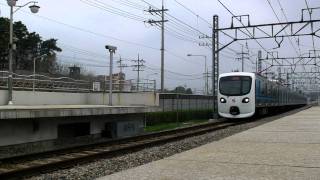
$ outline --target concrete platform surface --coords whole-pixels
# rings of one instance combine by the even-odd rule
[[[80,116],[106,115],[113,114],[131,114],[140,113],[160,111],[159,107],[155,106],[118,106],[96,105],[54,105],[22,106],[8,105],[6,106],[0,106],[0,119],[9,119],[32,118],[56,117]]]
[[[241,180],[267,180],[276,179],[299,180],[303,179],[314,180],[320,179],[320,107],[314,107],[303,111],[280,119],[235,135],[231,136],[220,141],[215,142],[157,161],[138,167],[104,177],[99,180],[151,180],[155,179],[160,180],[207,180],[211,179],[226,180],[232,179]]]

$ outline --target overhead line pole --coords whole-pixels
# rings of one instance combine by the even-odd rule
[[[217,94],[218,81],[219,71],[219,30],[218,32],[219,26],[219,19],[218,15],[214,15],[213,18],[212,38],[212,47],[213,45],[212,52],[212,82],[213,100],[213,119],[218,119],[218,113]]]
[[[161,14],[162,14],[161,18],[162,16],[161,25],[161,92],[164,92],[164,49],[165,51],[164,46],[164,29],[165,31],[164,24],[165,26],[164,19],[164,4],[163,0],[162,1],[162,9]]]
[[[120,68],[120,76],[125,75],[124,71],[124,67],[125,68],[129,67],[125,64],[123,64],[123,60],[124,61],[121,57],[121,55],[119,61],[116,62],[120,65],[117,66]],[[124,79],[121,79],[120,77],[120,91],[122,91],[124,87],[124,84],[125,76]]]
[[[165,42],[164,44],[165,38],[164,34],[165,32],[165,22],[168,22],[168,20],[165,20],[165,16],[164,16],[166,11],[168,11],[169,10],[164,8],[164,4],[163,0],[162,1],[162,8],[160,9],[152,9],[151,7],[146,11],[153,15],[154,13],[158,15],[160,15],[157,13],[161,13],[161,20],[159,21],[151,20],[145,21],[151,25],[157,24],[159,25],[160,23],[161,27],[161,62],[161,92],[164,92],[164,70],[165,52]]]
[[[142,59],[140,59],[140,55],[138,53],[138,59],[136,60],[131,60],[137,64],[133,65],[134,68],[133,71],[137,71],[137,91],[139,91],[140,79],[140,72],[144,70],[143,69],[141,69],[145,67],[144,63],[146,62]]]
[[[242,44],[242,49],[241,53],[238,53],[236,54],[241,55],[241,57],[236,59],[241,60],[241,65],[242,63],[241,70],[243,73],[244,71],[244,61],[245,59],[249,59],[250,58],[244,55],[249,55],[249,53],[244,52],[243,46]]]

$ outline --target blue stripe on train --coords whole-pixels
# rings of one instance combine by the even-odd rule
[[[264,96],[265,97],[261,96],[256,96],[256,99],[262,99],[269,100],[273,100],[273,98],[272,97],[268,97]]]

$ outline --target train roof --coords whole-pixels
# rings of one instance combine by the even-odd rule
[[[219,77],[234,76],[246,76],[255,77],[256,74],[255,73],[245,72],[233,72],[229,73],[223,73],[219,75]]]
[[[277,80],[273,80],[267,79],[267,78],[260,75],[260,74],[249,72],[231,72],[229,73],[223,73],[219,75],[219,78],[223,77],[232,76],[249,76],[253,78],[259,77],[265,79],[265,80],[283,87],[287,87],[286,86]],[[295,91],[297,90],[290,90],[293,92],[301,94],[300,91],[301,90]]]

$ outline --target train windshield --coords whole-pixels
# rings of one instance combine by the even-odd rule
[[[220,93],[227,96],[240,96],[245,95],[249,93],[251,89],[252,78],[248,76],[226,76],[228,77],[224,77],[220,78],[219,89],[220,89]]]

